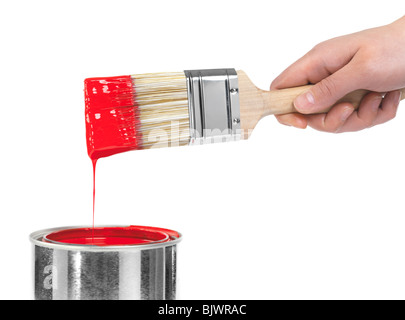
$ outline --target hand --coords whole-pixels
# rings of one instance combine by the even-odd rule
[[[315,84],[311,89],[295,99],[294,104],[299,113],[294,113],[276,116],[280,123],[300,128],[312,127],[317,130],[329,132],[339,132],[356,131],[389,121],[395,117],[401,97],[401,93],[398,89],[405,87],[405,16],[391,24],[332,39],[319,44],[279,75],[270,86],[272,90],[311,84]],[[362,100],[357,111],[351,103],[338,103],[327,113],[313,114],[333,105],[341,98],[347,94],[358,89],[366,89],[370,91]]]

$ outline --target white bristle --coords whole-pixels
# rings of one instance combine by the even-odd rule
[[[133,82],[136,94],[135,98],[138,106],[141,126],[141,131],[143,139],[142,148],[185,145],[189,143],[190,137],[188,99],[186,78],[184,72],[177,72],[175,73],[156,73],[132,75]]]

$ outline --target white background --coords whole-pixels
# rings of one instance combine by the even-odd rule
[[[405,113],[401,105],[397,118],[384,125],[356,133],[335,135],[281,126],[272,116],[262,120],[248,141],[202,146],[130,152],[99,160],[97,176],[96,224],[136,224],[172,228],[184,234],[178,257],[178,299],[405,299],[405,203],[404,199],[405,163]],[[405,1],[209,1],[2,1],[0,5],[0,90],[1,102],[0,125],[0,202],[1,224],[0,299],[32,299],[32,254],[28,234],[41,228],[92,224],[92,171],[85,144],[83,81],[86,77],[205,68],[242,68],[260,88],[266,89],[280,72],[319,42],[329,38],[389,23],[404,14]]]

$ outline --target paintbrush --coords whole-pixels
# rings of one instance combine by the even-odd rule
[[[256,87],[244,72],[231,69],[213,69],[211,70],[189,70],[173,73],[157,73],[101,78],[89,78],[85,80],[86,124],[87,146],[90,158],[95,159],[126,151],[163,147],[190,145],[247,139],[260,119],[268,115],[296,112],[293,102],[296,97],[309,89],[310,85],[286,89],[266,91]],[[351,102],[356,108],[369,90],[358,90],[347,95],[338,102]]]

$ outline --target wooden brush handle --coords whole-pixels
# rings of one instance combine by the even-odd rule
[[[304,92],[308,91],[313,85],[307,85],[298,87],[276,90],[268,91],[263,94],[264,101],[264,105],[263,116],[274,114],[284,114],[288,113],[297,112],[294,106],[293,102],[297,96]],[[371,91],[365,90],[357,90],[348,94],[338,101],[335,105],[339,103],[344,102],[350,103],[356,108],[358,108],[361,101],[366,94]],[[318,112],[318,113],[322,113],[327,112],[334,106],[332,106]],[[402,93],[402,96],[401,100],[405,98],[405,88],[401,89]]]
[[[243,71],[237,71],[238,77],[240,97],[241,119],[241,127],[244,133],[244,138],[248,138],[258,121],[265,116],[275,114],[283,114],[297,112],[294,106],[293,102],[297,96],[304,92],[308,91],[312,85],[308,85],[299,87],[268,91],[262,90],[255,86]],[[362,99],[369,91],[365,90],[357,90],[347,95],[338,101],[337,103],[344,102],[352,103],[357,109]],[[405,99],[405,88],[400,90],[402,91],[402,99]],[[327,112],[331,107],[321,111],[322,112]]]

